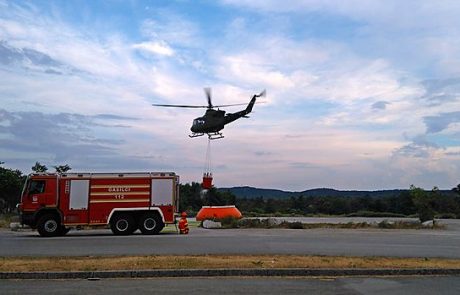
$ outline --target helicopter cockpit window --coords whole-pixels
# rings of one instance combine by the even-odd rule
[[[195,119],[193,123],[194,126],[201,125],[202,125],[206,122],[202,119]]]

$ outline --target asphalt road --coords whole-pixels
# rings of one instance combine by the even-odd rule
[[[36,280],[3,280],[0,285],[0,294],[191,294],[272,294],[403,294],[407,295],[442,294],[460,294],[460,279],[456,277],[382,277],[372,278],[368,277],[352,278],[242,278],[167,278],[141,279],[115,279],[95,281],[81,280],[48,280],[44,281]]]
[[[109,230],[94,230],[72,231],[66,236],[51,238],[40,238],[36,232],[29,231],[15,232],[4,230],[0,231],[0,256],[75,256],[116,255],[205,254],[278,254],[323,255],[378,256],[409,257],[433,257],[460,258],[460,221],[454,220],[442,221],[448,224],[447,230],[393,230],[371,229],[314,229],[310,230],[284,229],[241,229],[211,230],[199,228],[192,228],[189,235],[178,235],[172,232],[162,234],[155,236],[146,236],[139,234],[128,236],[113,236]]]

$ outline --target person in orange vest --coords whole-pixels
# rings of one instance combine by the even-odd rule
[[[187,216],[186,212],[182,212],[181,214],[181,218],[179,222],[179,228],[180,234],[187,234],[189,233],[189,229],[187,220]]]

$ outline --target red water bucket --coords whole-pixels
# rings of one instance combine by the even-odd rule
[[[212,179],[213,179],[211,174],[204,174],[202,184],[202,188],[205,189],[211,189],[212,187]]]
[[[240,211],[233,205],[229,205],[227,206],[203,206],[199,212],[197,213],[196,220],[198,221],[202,221],[208,219],[217,219],[217,220],[225,218],[232,217],[238,219],[242,218],[242,215]]]

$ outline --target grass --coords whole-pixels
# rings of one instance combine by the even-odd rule
[[[0,272],[60,271],[85,271],[118,270],[165,269],[205,269],[228,268],[243,268],[247,269],[254,268],[400,268],[460,268],[460,260],[456,259],[424,258],[397,258],[375,257],[355,257],[321,256],[281,255],[212,255],[190,256],[167,256],[125,256],[103,257],[56,257],[34,258],[28,257],[12,258],[0,257]]]
[[[19,216],[16,214],[1,214],[0,212],[0,228],[9,228],[11,222],[18,222],[19,220]]]

